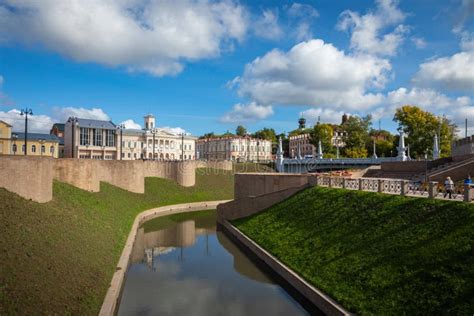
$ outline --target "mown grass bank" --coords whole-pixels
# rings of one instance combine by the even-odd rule
[[[135,194],[105,183],[101,183],[101,191],[97,193],[90,193],[60,182],[54,182],[52,202],[42,204],[29,201],[0,188],[0,221],[2,228],[0,243],[0,315],[11,314],[31,315],[42,314],[63,314],[94,315],[98,313],[135,216],[142,211],[155,207],[173,204],[211,200],[233,199],[233,174],[229,172],[207,169],[197,169],[196,186],[185,189],[172,181],[156,178],[147,178],[145,182],[145,194]]]
[[[365,192],[315,187],[305,190],[265,211],[233,222],[238,228],[310,282],[327,293],[352,312],[367,315],[455,314],[474,314],[474,204],[397,196]]]

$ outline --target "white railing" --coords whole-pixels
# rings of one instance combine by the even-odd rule
[[[360,178],[350,178],[337,176],[319,175],[315,175],[316,179],[314,182],[317,186],[338,188],[342,188],[352,190],[357,190],[409,196],[414,196],[441,199],[460,201],[470,202],[474,200],[474,186],[470,185],[459,186],[454,189],[450,197],[442,185],[440,185],[436,182],[431,182],[425,183],[418,181],[413,181],[394,179]]]

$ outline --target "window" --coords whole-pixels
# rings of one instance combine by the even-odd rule
[[[102,146],[102,130],[100,129],[93,129],[93,145],[96,146]]]
[[[22,151],[24,154],[25,150],[25,145],[22,145]]]
[[[36,151],[36,145],[32,145],[31,150],[34,154]]]
[[[115,130],[106,130],[106,143],[105,145],[109,147],[114,147],[115,145]]]
[[[53,154],[54,154],[55,150],[54,146],[50,146],[50,153]]]
[[[15,154],[17,151],[17,145],[15,144],[13,144],[12,149]]]
[[[128,158],[131,158],[131,153],[128,153]]]
[[[44,145],[42,145],[41,148],[41,153],[45,153],[45,149],[46,149]]]
[[[85,146],[85,145],[89,145],[89,129],[87,128],[80,128],[80,145]]]
[[[125,158],[125,153],[121,153],[121,157],[124,158]]]

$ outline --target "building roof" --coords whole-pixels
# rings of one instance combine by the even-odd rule
[[[124,129],[123,131],[123,135],[134,136],[142,136],[145,132],[144,130],[136,129]],[[120,132],[119,133],[120,135]]]
[[[43,139],[50,142],[59,142],[59,138],[56,135],[39,133],[28,133],[27,136],[27,140],[39,140]],[[24,139],[24,133],[17,132],[13,132],[12,135],[16,135],[17,136],[17,140],[21,140]]]
[[[65,130],[65,124],[63,123],[54,123],[52,127],[53,130],[56,127],[60,132],[64,132]]]
[[[0,120],[0,123],[2,123],[10,127],[11,127],[13,126],[8,123],[2,120]]]
[[[81,127],[95,128],[104,129],[116,129],[116,125],[110,121],[99,120],[87,119],[78,118],[78,126]]]

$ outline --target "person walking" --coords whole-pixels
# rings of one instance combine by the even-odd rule
[[[445,181],[444,183],[445,189],[444,197],[445,199],[448,194],[450,200],[452,198],[452,194],[454,190],[454,183],[450,177],[448,176]]]

